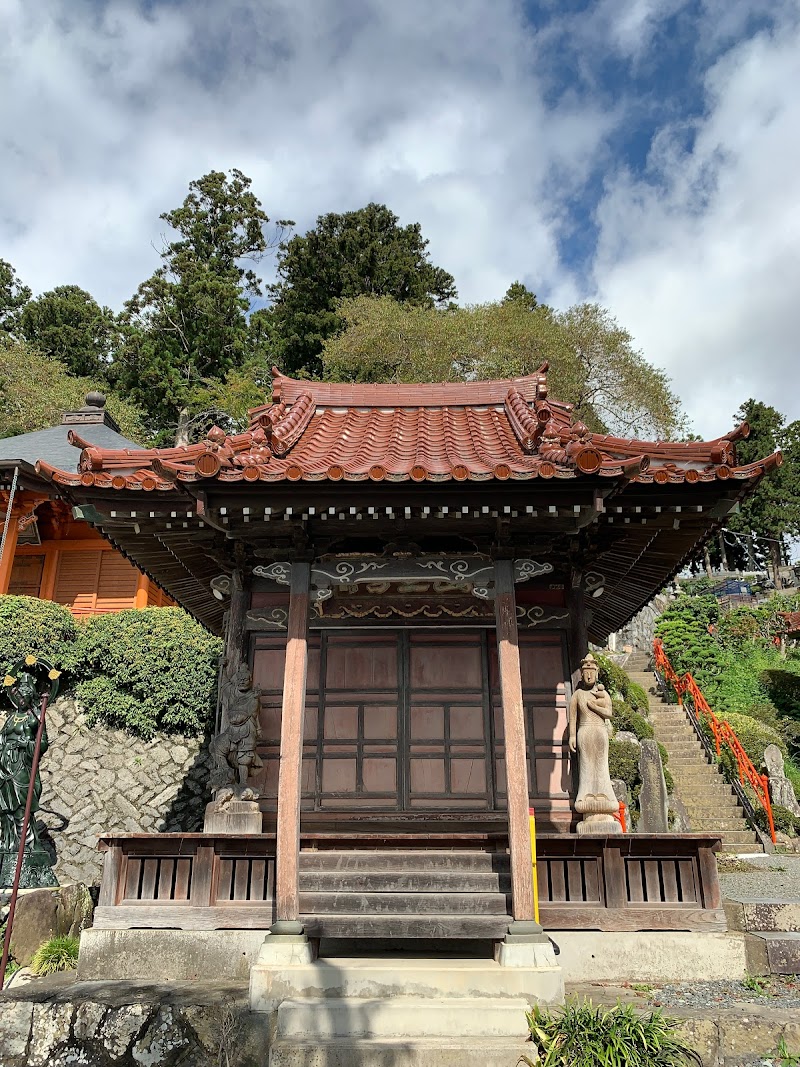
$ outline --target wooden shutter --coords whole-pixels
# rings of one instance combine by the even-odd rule
[[[65,551],[60,554],[53,598],[56,602],[66,605],[76,615],[85,615],[92,614],[94,610],[99,578],[102,551]]]
[[[133,607],[138,583],[139,572],[130,562],[117,552],[106,551],[101,553],[98,585],[94,613],[97,614],[113,612]]]
[[[14,595],[22,595],[34,597],[38,597],[40,593],[41,581],[44,564],[44,554],[17,556],[14,560],[9,583],[8,593]]]

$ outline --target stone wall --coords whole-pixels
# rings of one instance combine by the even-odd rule
[[[56,875],[62,883],[80,881],[90,885],[99,883],[103,856],[97,851],[97,836],[110,832],[196,831],[202,829],[204,806],[211,797],[207,786],[209,771],[208,739],[202,736],[160,735],[146,742],[126,732],[100,725],[88,727],[84,710],[69,696],[62,696],[46,712],[50,746],[41,763],[42,793],[37,819],[48,829],[45,838],[56,852]]]
[[[658,619],[675,598],[673,594],[664,592],[658,594],[621,630],[616,634],[616,651],[621,652],[629,645],[635,651],[651,652],[655,625]]]

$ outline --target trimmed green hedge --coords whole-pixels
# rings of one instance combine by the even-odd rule
[[[160,729],[197,732],[207,722],[214,708],[215,690],[221,641],[210,635],[180,608],[148,608],[92,617],[86,623],[79,642],[81,659],[74,669],[78,683],[75,688],[76,697],[89,708],[89,721],[104,720],[148,737]]]
[[[62,605],[28,596],[0,595],[0,666],[4,675],[18,661],[29,653],[34,653],[49,661],[58,669],[65,669],[71,661],[72,649],[78,637],[78,627],[71,613]]]
[[[9,665],[29,651],[37,652],[65,671],[65,683],[87,709],[89,724],[102,721],[149,739],[156,731],[197,733],[209,722],[216,703],[216,684],[221,641],[210,634],[180,608],[147,608],[91,617],[77,624],[65,606],[28,597],[0,596],[0,657]]]
[[[622,779],[630,791],[640,784],[639,769],[639,761],[640,747],[633,742],[622,740],[611,739],[609,743],[609,767],[611,779]]]

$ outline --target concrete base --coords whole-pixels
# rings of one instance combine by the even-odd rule
[[[176,981],[206,979],[213,975],[216,979],[246,981],[264,943],[266,930],[231,930],[197,931],[157,929],[132,929],[114,930],[91,928],[81,934],[78,970],[78,980],[121,980]]]
[[[535,971],[557,969],[558,965],[552,944],[547,938],[540,942],[526,943],[511,943],[504,941],[497,944],[495,950],[495,959],[500,966],[506,968],[521,968]]]
[[[279,934],[270,931],[264,939],[258,954],[256,966],[269,970],[273,968],[300,967],[314,963],[316,956],[316,944],[308,939],[305,934]]]
[[[504,967],[492,960],[456,958],[393,958],[388,956],[377,958],[321,959],[307,966],[265,966],[259,957],[250,974],[250,1008],[256,1012],[273,1012],[283,1001],[316,998],[335,1000],[350,998],[370,1000],[417,997],[421,1002],[467,998],[472,1001],[484,1000],[521,999],[528,1005],[538,1002],[563,1003],[564,989],[561,969],[557,964],[535,967]]]
[[[677,981],[731,979],[743,978],[747,975],[745,937],[736,933],[668,932],[664,931],[642,932],[558,931],[550,935],[560,950],[558,958],[566,982],[603,981],[607,982],[642,981],[663,983]]]

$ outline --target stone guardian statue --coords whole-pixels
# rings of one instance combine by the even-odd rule
[[[621,824],[615,816],[620,808],[610,779],[609,764],[609,743],[612,703],[610,695],[598,680],[598,666],[590,652],[581,662],[581,680],[574,692],[569,709],[569,750],[578,757],[578,792],[574,809],[584,817],[577,827],[578,834],[616,834],[622,832]]]
[[[211,741],[210,753],[214,762],[210,783],[215,795],[214,800],[206,807],[204,832],[244,833],[261,833],[261,815],[258,803],[259,792],[256,786],[248,782],[249,776],[263,765],[256,751],[260,733],[259,717],[260,707],[260,690],[253,686],[250,671],[245,663],[240,663],[232,675],[224,673],[221,682],[221,696],[226,725]]]

